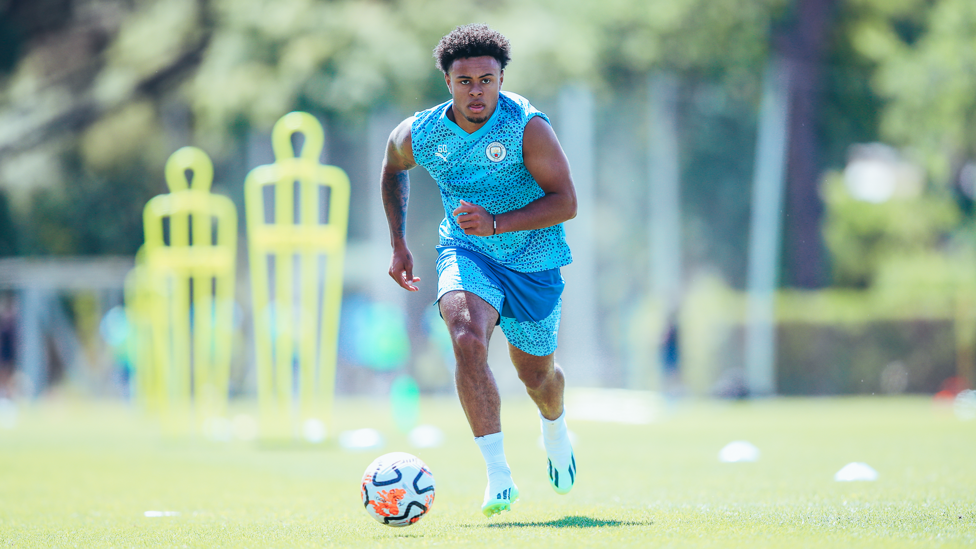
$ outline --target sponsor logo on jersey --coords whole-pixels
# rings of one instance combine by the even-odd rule
[[[486,148],[486,154],[489,159],[494,162],[499,162],[503,160],[506,156],[507,152],[503,144],[497,141],[489,144]]]

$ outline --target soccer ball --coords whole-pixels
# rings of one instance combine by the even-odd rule
[[[430,509],[434,500],[435,488],[433,476],[429,469],[419,458],[405,452],[392,452],[379,457],[368,466],[364,474],[361,485],[361,495],[363,504],[368,514],[381,523],[390,526],[407,526],[420,520]]]

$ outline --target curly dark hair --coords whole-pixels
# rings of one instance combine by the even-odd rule
[[[452,64],[456,59],[485,56],[495,57],[503,70],[510,60],[510,42],[500,33],[491,29],[485,24],[470,24],[458,27],[442,38],[433,51],[433,55],[440,70],[447,74]]]

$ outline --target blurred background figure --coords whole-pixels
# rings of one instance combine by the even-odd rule
[[[680,348],[679,327],[676,319],[673,315],[668,317],[667,326],[660,347],[661,363],[664,392],[672,396],[679,396],[683,393],[680,366]]]
[[[0,398],[12,398],[14,375],[16,365],[17,310],[13,296],[10,292],[0,291]]]
[[[104,315],[99,324],[99,333],[106,345],[106,353],[110,362],[110,368],[108,376],[118,388],[119,392],[127,398],[131,397],[131,384],[133,376],[133,366],[129,351],[133,344],[129,340],[132,335],[132,328],[124,308],[120,306],[116,306],[109,309]]]

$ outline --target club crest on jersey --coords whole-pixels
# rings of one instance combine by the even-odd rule
[[[486,154],[489,159],[494,162],[499,162],[503,160],[506,156],[507,152],[503,144],[497,141],[489,144],[486,148]]]

